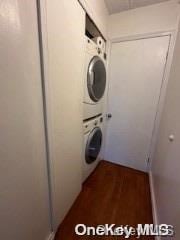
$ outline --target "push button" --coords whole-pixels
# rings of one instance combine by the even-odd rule
[[[102,49],[98,48],[98,54],[101,54],[101,50]]]
[[[96,126],[98,124],[98,120],[95,120],[94,125]]]

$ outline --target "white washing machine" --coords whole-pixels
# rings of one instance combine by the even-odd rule
[[[90,120],[84,122],[83,126],[84,128],[84,149],[83,168],[83,181],[85,181],[87,177],[91,174],[97,165],[100,159],[100,155],[101,149],[103,142],[103,119],[102,115],[99,116],[94,118]]]
[[[88,119],[102,113],[103,109],[103,97],[105,92],[106,86],[106,62],[105,60],[106,56],[104,52],[90,39],[86,37],[86,54],[84,80],[84,99],[83,103],[84,109],[84,119]]]

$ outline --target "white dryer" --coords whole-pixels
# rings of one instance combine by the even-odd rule
[[[83,168],[83,181],[85,181],[87,177],[91,174],[97,165],[100,159],[100,154],[102,146],[103,140],[103,119],[102,115],[89,120],[84,122],[83,127],[84,125],[84,149]]]
[[[105,92],[106,86],[106,70],[105,53],[90,39],[86,37],[86,53],[84,81],[84,99],[83,103],[84,107],[84,119],[88,119],[102,113],[103,109],[103,97]]]

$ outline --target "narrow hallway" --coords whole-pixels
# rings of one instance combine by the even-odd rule
[[[180,0],[29,0],[0,0],[0,46],[1,50],[0,67],[1,74],[0,83],[0,202],[0,235],[2,240],[119,240],[123,239],[158,240],[180,240],[180,89]]]
[[[101,161],[93,173],[84,184],[81,192],[68,214],[60,226],[58,233],[56,235],[56,240],[95,239],[116,239],[116,237],[109,237],[77,236],[74,229],[76,224],[84,224],[88,226],[94,226],[106,224],[115,224],[118,226],[123,225],[127,225],[135,227],[139,223],[144,224],[153,223],[149,182],[148,174],[125,167],[110,163],[105,161]],[[144,239],[155,239],[152,237],[146,237]],[[117,237],[117,239],[121,239],[121,237]],[[143,239],[143,237],[139,238]]]

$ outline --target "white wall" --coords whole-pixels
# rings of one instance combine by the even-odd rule
[[[50,226],[48,196],[48,189],[46,159],[44,128],[43,111],[42,93],[38,37],[36,0],[1,0],[0,3],[0,68],[1,75],[0,86],[0,149],[0,238],[7,240],[17,239],[20,240],[45,240],[49,235],[51,230]]]
[[[155,195],[157,206],[157,215],[160,223],[165,223],[174,225],[176,233],[174,239],[180,239],[180,109],[179,105],[180,101],[180,39],[180,32],[176,44],[174,57],[172,65],[166,99],[163,113],[160,127],[160,131],[156,150],[152,165],[152,171],[154,183]],[[175,138],[174,142],[170,142],[168,138],[169,134],[174,134]]]
[[[82,176],[82,154],[83,134],[82,130],[83,114],[83,77],[85,53],[85,40],[84,36],[85,28],[85,13],[77,0],[60,0],[48,1],[41,0],[43,40],[46,96],[47,106],[48,130],[51,170],[54,225],[54,230],[56,230],[81,190]]]
[[[167,31],[173,30],[177,27],[179,16],[179,11],[180,5],[176,3],[178,2],[175,0],[166,2],[145,7],[134,9],[116,14],[110,15],[108,19],[108,35],[109,39],[113,39],[127,37],[135,35],[139,35]]]
[[[96,24],[100,31],[101,31],[105,38],[107,38],[107,24],[108,12],[106,6],[104,2],[104,0],[79,0],[83,6],[86,10],[87,12]]]

